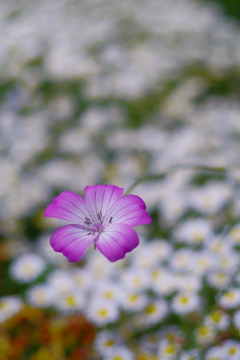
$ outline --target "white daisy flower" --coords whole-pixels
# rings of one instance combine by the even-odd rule
[[[120,301],[121,291],[122,291],[120,286],[116,284],[114,284],[111,280],[107,281],[107,280],[99,284],[94,291],[94,297],[99,298],[97,299],[102,299],[106,301],[117,303]]]
[[[170,264],[172,268],[178,271],[184,272],[188,271],[187,272],[193,269],[195,265],[195,253],[192,251],[188,249],[182,249],[175,252],[170,260]]]
[[[190,350],[181,352],[181,354],[179,360],[198,360],[200,359],[200,355],[199,350],[195,349]]]
[[[222,272],[213,272],[209,274],[208,273],[206,278],[208,283],[214,288],[217,289],[222,289],[226,287],[230,284],[231,280],[231,278],[229,275]]]
[[[226,203],[232,195],[232,189],[225,183],[215,182],[211,182],[201,187],[191,191],[190,196],[190,203],[194,209],[204,214],[208,215],[212,215],[219,211]]]
[[[55,298],[55,294],[54,290],[50,285],[46,284],[39,284],[41,285],[36,285],[32,287],[28,290],[26,294],[28,302],[33,306],[36,307],[44,308],[52,305],[53,302]]]
[[[240,310],[239,310],[235,312],[233,316],[233,323],[236,328],[240,331]]]
[[[195,336],[197,343],[201,344],[199,345],[205,345],[203,346],[210,344],[214,341],[216,334],[216,333],[212,326],[203,325],[201,326],[195,330]]]
[[[162,340],[160,343],[158,351],[158,358],[162,360],[176,360],[178,356],[179,352],[179,345],[175,343],[170,342],[167,340]]]
[[[150,244],[154,254],[154,256],[157,260],[162,261],[168,260],[168,259],[171,254],[173,250],[171,245],[165,240],[157,239],[156,238],[152,240]]]
[[[213,258],[208,252],[202,251],[203,252],[198,252],[195,254],[194,265],[193,269],[192,270],[194,273],[195,274],[203,276],[203,275],[207,273],[211,270],[215,268],[216,264],[216,262]]]
[[[191,292],[195,293],[199,291],[201,289],[202,285],[202,278],[198,276],[193,275],[189,275],[175,274],[176,280],[175,278],[177,290],[178,289],[181,292],[187,292],[187,293]]]
[[[79,268],[75,268],[70,270],[70,275],[75,288],[84,289],[84,290],[91,289],[94,280],[91,273],[84,268],[85,269]]]
[[[228,309],[233,309],[239,306],[240,304],[240,289],[231,289],[233,290],[229,291],[219,298],[218,302],[221,307]]]
[[[207,251],[211,251],[213,253],[217,255],[222,254],[228,253],[232,248],[232,246],[228,240],[229,239],[223,239],[220,237],[216,237],[216,236],[212,238],[205,244]]]
[[[119,346],[119,338],[116,334],[111,331],[104,330],[99,332],[98,332],[94,341],[94,347],[99,354],[103,356],[111,354],[115,348]]]
[[[156,301],[149,302],[147,306],[142,310],[141,315],[141,322],[146,325],[150,325],[158,323],[164,318],[168,315],[168,306],[166,301],[162,300],[154,300]]]
[[[207,316],[206,317],[204,321],[204,324],[208,325],[206,326],[211,326],[216,329],[221,330],[226,330],[228,327],[230,323],[230,320],[229,315],[224,312],[220,310],[215,310]]]
[[[223,350],[221,346],[214,346],[207,350],[207,351],[205,355],[205,360],[224,360],[224,355]]]
[[[230,239],[233,245],[239,245],[240,243],[240,223],[237,224],[233,227],[231,229],[228,234],[229,239]]]
[[[219,271],[226,272],[224,273],[232,274],[238,269],[239,263],[239,255],[232,251],[230,251],[220,255],[215,259],[217,260],[217,264],[216,265]]]
[[[110,355],[103,359],[106,360],[134,360],[135,358],[134,354],[127,348],[124,346],[122,346],[117,348],[112,351],[111,355]]]
[[[10,269],[10,275],[16,280],[23,283],[27,283],[32,281],[36,279],[44,270],[46,266],[46,264],[42,257],[39,256],[35,254],[29,253],[22,255],[11,264]]]
[[[135,312],[140,311],[146,306],[147,302],[147,296],[143,293],[138,293],[131,291],[124,291],[121,295],[120,302],[121,306],[127,311]]]
[[[171,224],[176,221],[180,218],[187,208],[186,197],[178,194],[169,195],[171,196],[164,197],[162,201],[160,202],[159,209],[161,213],[161,214],[168,223]]]
[[[70,312],[78,311],[83,309],[86,303],[86,300],[84,296],[80,290],[73,290],[56,298],[53,305],[61,311],[69,313]]]
[[[91,302],[89,306],[86,311],[86,314],[90,321],[91,321],[95,324],[101,326],[117,321],[119,316],[119,310],[117,306],[112,302],[111,303],[107,301],[100,301],[94,300],[96,301]]]
[[[137,269],[143,269],[141,270],[150,269],[158,264],[158,259],[155,255],[155,253],[153,248],[151,245],[153,244],[145,244],[140,247],[138,252],[133,253],[132,258],[132,266]]]
[[[17,313],[22,307],[22,300],[17,296],[13,295],[11,296],[5,296],[0,298],[0,323],[3,322]]]
[[[121,280],[122,286],[127,289],[137,292],[147,289],[149,286],[149,274],[144,270],[139,269],[131,268],[122,273]]]
[[[199,297],[196,294],[192,293],[180,293],[173,298],[172,304],[172,308],[174,312],[180,315],[190,313],[199,309],[200,301]]]
[[[152,282],[152,287],[151,287],[154,292],[159,295],[163,295],[166,296],[171,294],[177,289],[176,278],[174,274],[164,272],[160,277],[160,278]]]
[[[212,227],[209,221],[206,220],[201,218],[197,218],[199,219],[192,219],[186,220],[180,224],[174,232],[174,237],[176,241],[185,243],[190,244],[197,245],[201,244],[207,240],[211,235],[212,237]]]
[[[62,270],[55,270],[48,276],[47,280],[47,284],[48,284],[53,288],[57,295],[58,294],[68,294],[68,293],[76,288],[76,285],[74,284],[73,277],[72,277],[70,272]]]
[[[240,358],[240,342],[236,340],[230,339],[231,340],[226,340],[222,346],[222,350],[224,354],[225,352],[225,356],[227,360],[239,360]]]

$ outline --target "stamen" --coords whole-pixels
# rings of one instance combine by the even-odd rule
[[[110,225],[112,222],[113,217],[111,217],[109,221]]]

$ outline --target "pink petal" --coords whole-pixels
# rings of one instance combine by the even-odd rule
[[[95,217],[95,220],[98,220],[97,213],[98,215],[101,211],[102,217],[108,210],[108,209],[120,199],[123,193],[124,189],[113,185],[97,185],[95,186],[86,186],[84,193],[87,206],[93,217]]]
[[[113,224],[108,226],[106,230],[101,234],[96,242],[96,246],[99,250],[101,252],[112,262],[114,262],[120,259],[124,258],[126,253],[132,251],[136,247],[137,247],[139,243],[139,239],[137,234],[134,229],[127,225],[123,224]]]
[[[61,252],[67,257],[69,261],[74,262],[79,261],[84,254],[88,247],[94,240],[95,236],[91,234],[88,236],[89,232],[87,230],[83,229],[77,225],[66,225],[56,230],[51,237],[50,242],[53,249],[57,252]]]
[[[146,224],[148,224],[152,222],[151,218],[145,210],[146,206],[143,200],[139,197],[135,195],[128,195],[118,200],[118,202],[114,205],[112,207],[108,212],[106,216],[106,220],[112,218],[112,222],[117,223],[122,223],[126,224],[130,226],[136,226]]]
[[[57,218],[68,221],[78,224],[83,224],[85,217],[89,217],[89,213],[86,206],[85,200],[81,198],[78,194],[69,191],[65,191],[55,198],[51,204],[45,209],[44,214],[45,217],[52,217]]]

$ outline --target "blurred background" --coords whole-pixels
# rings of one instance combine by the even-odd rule
[[[50,0],[0,0],[0,7],[0,263],[0,360],[240,360],[240,219],[240,161],[240,8],[238,0],[199,1],[191,0]],[[65,222],[43,217],[43,209],[61,192],[67,190],[82,194],[86,185],[113,184],[128,189],[137,180],[150,174],[159,174],[176,165],[180,166],[158,180],[142,182],[131,191],[143,198],[153,219],[153,224],[136,228],[142,241],[138,248],[116,263],[110,263],[97,251],[90,249],[79,263],[69,263],[63,255],[53,251],[49,244],[50,235]],[[195,169],[195,165],[212,167],[219,171],[205,172]]]

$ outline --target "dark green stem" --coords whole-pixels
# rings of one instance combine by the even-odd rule
[[[133,184],[126,192],[125,195],[127,195],[139,184],[143,182],[155,180],[160,180],[166,176],[168,174],[176,170],[183,169],[190,169],[198,171],[204,173],[220,175],[227,174],[229,171],[229,169],[219,168],[215,167],[217,168],[202,165],[186,164],[178,164],[170,167],[163,172],[162,173],[154,174],[150,174],[139,179],[135,182]]]

